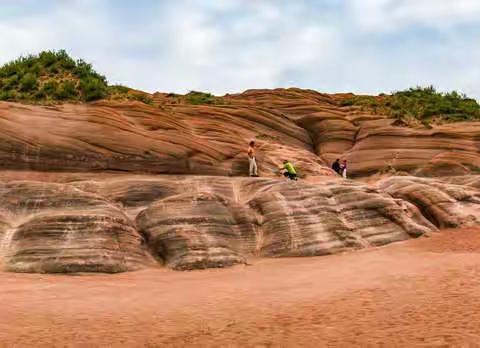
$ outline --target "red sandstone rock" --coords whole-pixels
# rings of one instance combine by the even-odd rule
[[[34,181],[4,182],[0,201],[2,216],[2,257],[6,269],[24,272],[81,272],[90,271],[113,272],[137,269],[153,263],[153,258],[175,269],[189,269],[227,266],[238,263],[245,263],[251,256],[305,256],[320,255],[384,244],[419,236],[436,231],[435,223],[438,227],[467,225],[476,222],[480,205],[478,188],[467,184],[461,185],[433,179],[409,177],[394,177],[380,181],[377,188],[350,181],[337,180],[313,184],[266,178],[261,179],[197,176],[165,176],[111,175],[88,178],[89,174],[85,174],[85,179],[61,184]]]
[[[22,272],[115,272],[133,270],[159,262],[175,269],[222,267],[245,262],[252,256],[296,256],[319,255],[383,244],[432,233],[438,227],[459,226],[478,223],[480,204],[480,179],[472,173],[480,167],[478,154],[480,123],[461,123],[438,126],[428,130],[399,127],[387,116],[366,114],[353,107],[340,107],[338,101],[343,95],[329,95],[307,90],[290,89],[286,90],[253,90],[225,97],[223,105],[200,105],[172,104],[167,95],[154,94],[155,104],[101,102],[80,105],[34,106],[0,102],[0,229],[0,259],[5,269]],[[349,159],[349,175],[359,177],[376,173],[369,185],[341,179],[329,169],[330,162],[337,157]],[[257,141],[257,157],[262,178],[241,178],[247,175],[246,143],[252,139]],[[287,158],[298,168],[301,180],[293,183],[277,176],[276,168]],[[387,177],[402,172],[403,176]]]

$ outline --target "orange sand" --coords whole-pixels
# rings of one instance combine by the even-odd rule
[[[242,266],[229,269],[188,272],[176,272],[161,268],[123,274],[75,276],[0,273],[0,346],[72,347],[119,346],[316,346],[407,346],[438,347],[457,346],[480,347],[480,229],[471,229],[445,231],[434,236],[348,254],[311,258],[253,260],[253,266]]]

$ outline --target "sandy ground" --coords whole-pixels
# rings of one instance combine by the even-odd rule
[[[0,346],[11,347],[32,346],[36,347],[159,346],[340,346],[369,346],[480,347],[480,228],[452,231],[445,231],[430,238],[423,238],[379,248],[339,255],[311,258],[253,260],[253,265],[228,269],[190,272],[176,272],[160,268],[116,275],[68,276],[0,273]]]

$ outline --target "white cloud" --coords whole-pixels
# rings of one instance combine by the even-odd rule
[[[441,30],[447,30],[456,25],[465,23],[474,22],[478,23],[480,16],[480,1],[476,0],[458,0],[454,1],[450,0],[348,0],[348,7],[350,11],[350,16],[353,21],[361,29],[369,31],[376,31],[385,32],[403,30],[413,25],[420,25],[429,26]]]
[[[298,13],[294,16],[284,16],[277,6],[269,1],[251,3],[246,9],[241,2],[229,2],[230,6],[205,6],[195,1],[174,4],[163,10],[163,14],[149,35],[154,46],[158,48],[157,57],[148,61],[143,61],[135,67],[136,78],[145,81],[143,89],[185,92],[193,89],[206,90],[219,94],[256,87],[273,88],[278,86],[278,82],[284,72],[299,67],[307,67],[333,58],[332,52],[337,40],[334,28],[320,26],[313,22],[302,24],[300,9],[289,6]],[[126,69],[130,61],[122,63],[122,70]],[[130,81],[135,77],[130,73]]]
[[[76,1],[63,2],[51,9],[47,15],[36,16],[30,13],[8,20],[2,19],[0,23],[0,29],[3,34],[0,37],[0,45],[2,49],[0,55],[0,62],[4,62],[24,54],[35,53],[47,49],[58,49],[65,48],[77,54],[95,55],[100,45],[101,51],[108,51],[111,41],[111,30],[105,22],[103,15],[107,9],[98,5],[93,1],[80,0]]]
[[[218,94],[241,91],[250,88],[273,88],[293,85],[327,91],[352,91],[360,93],[371,93],[401,89],[418,84],[434,84],[445,90],[458,89],[480,98],[480,47],[480,0],[457,0],[454,4],[449,0],[346,0],[341,7],[335,2],[304,0],[293,1],[275,0],[257,0],[253,1],[231,0],[222,1],[186,0],[144,3],[140,0],[135,3],[113,1],[75,0],[54,2],[46,0],[44,7],[53,4],[45,11],[27,11],[21,16],[0,17],[0,64],[23,54],[37,52],[43,49],[65,48],[74,55],[90,62],[111,81],[150,91],[186,92],[193,89],[210,91]]]

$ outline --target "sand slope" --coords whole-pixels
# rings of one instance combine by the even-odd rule
[[[267,346],[424,346],[433,347],[460,346],[476,347],[480,341],[480,229],[444,231],[430,238],[413,240],[367,251],[313,258],[270,260],[257,260],[250,266],[239,266],[223,271],[210,270],[181,273],[162,268],[115,275],[94,275],[78,277],[0,273],[2,313],[0,321],[0,346],[74,347],[131,346]]]

